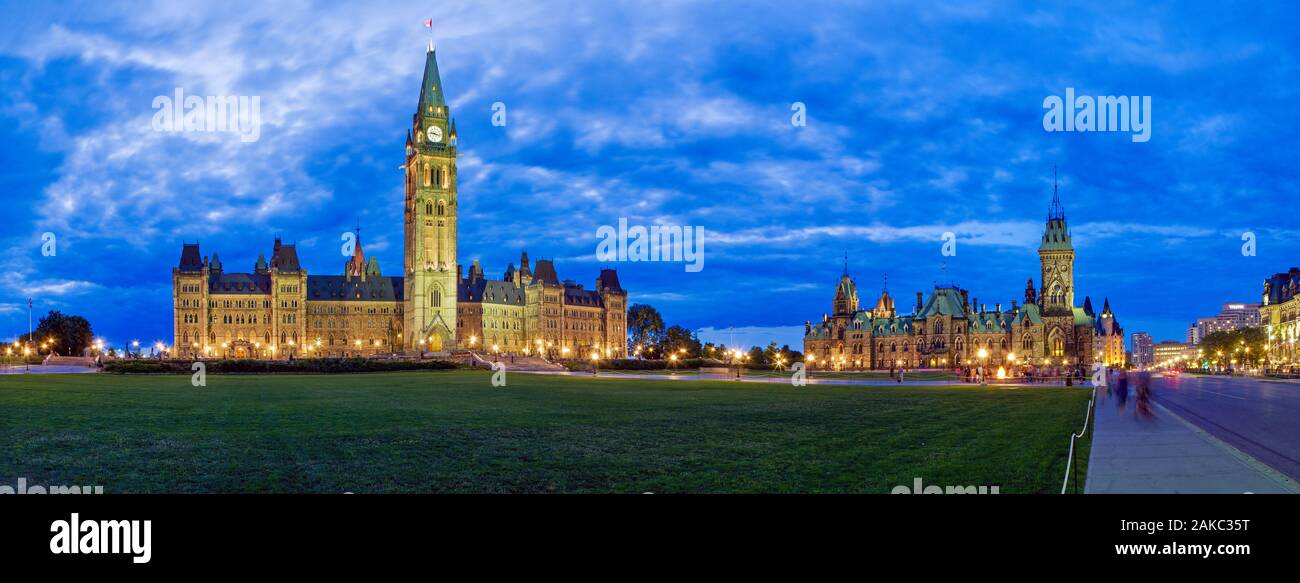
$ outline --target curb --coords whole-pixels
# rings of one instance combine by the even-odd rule
[[[1294,494],[1300,494],[1300,484],[1287,476],[1207,432],[1156,401],[1152,399],[1151,404],[1170,417],[1178,421],[1203,439],[1219,448],[1248,467],[1260,473],[1283,488]]]

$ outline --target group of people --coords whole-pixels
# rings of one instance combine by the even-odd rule
[[[1146,371],[1129,371],[1120,369],[1110,371],[1108,382],[1108,389],[1117,399],[1118,405],[1121,410],[1126,406],[1131,391],[1135,394],[1135,407],[1139,415],[1146,417],[1152,417],[1152,412],[1150,399],[1151,393],[1151,374]]]

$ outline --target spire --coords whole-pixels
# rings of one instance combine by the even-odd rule
[[[1064,210],[1059,198],[1059,187],[1057,175],[1057,169],[1054,164],[1053,173],[1053,196],[1051,204],[1049,207],[1048,216],[1048,220],[1059,219],[1063,220],[1065,217]]]
[[[436,60],[436,55],[431,42],[427,54],[418,107],[418,114],[422,116],[443,117],[447,115],[446,105],[443,95],[443,89]]]
[[[845,251],[844,256],[844,260],[843,277],[848,277],[849,275],[848,268],[847,251]]]
[[[356,240],[353,255],[347,263],[345,267],[345,275],[352,276],[361,276],[366,273],[367,263],[362,248],[360,233],[360,226],[355,228],[356,236]]]
[[[888,295],[888,276],[886,271],[883,276],[883,282],[882,293]]]

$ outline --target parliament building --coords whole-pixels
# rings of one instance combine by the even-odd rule
[[[250,272],[226,271],[217,253],[204,257],[198,244],[184,243],[179,263],[173,270],[174,354],[235,358],[282,358],[292,356],[355,356],[463,349],[576,357],[626,358],[626,294],[614,269],[602,269],[589,288],[571,280],[560,280],[553,260],[539,259],[532,265],[524,251],[518,267],[509,264],[500,279],[489,279],[476,259],[464,274],[458,256],[457,133],[445,100],[433,46],[428,47],[419,101],[405,147],[404,262],[401,276],[384,276],[375,257],[366,258],[359,238],[340,275],[309,275],[300,263],[296,246],[274,239],[269,261],[261,254]]]
[[[928,297],[917,291],[915,306],[909,311],[900,311],[886,287],[873,306],[860,306],[856,283],[849,275],[847,265],[835,289],[831,312],[816,323],[805,322],[804,352],[812,367],[842,369],[952,368],[982,365],[1068,366],[1089,365],[1095,361],[1119,367],[1124,363],[1123,333],[1107,301],[1101,315],[1096,314],[1088,297],[1080,307],[1075,305],[1074,269],[1075,253],[1059,196],[1054,193],[1038,252],[1040,263],[1040,286],[1028,279],[1022,305],[1013,300],[1009,304],[995,303],[991,308],[956,285],[936,285]]]

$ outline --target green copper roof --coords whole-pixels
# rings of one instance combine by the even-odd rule
[[[1071,240],[1071,236],[1064,218],[1054,218],[1048,220],[1042,239],[1040,246],[1040,250],[1053,250],[1068,251],[1073,249]]]
[[[1022,325],[1027,318],[1031,324],[1038,325],[1042,324],[1041,316],[1037,305],[1032,303],[1022,306],[1020,312],[1015,316],[1014,325]]]
[[[842,277],[837,287],[836,293],[837,297],[842,296],[846,298],[854,298],[857,296],[856,285],[846,272]]]
[[[1093,318],[1087,315],[1081,307],[1073,307],[1074,325],[1079,326],[1093,326]]]
[[[442,85],[436,60],[436,52],[431,49],[426,54],[426,60],[418,107],[419,114],[424,116],[447,117],[446,103],[443,96],[444,90]]]
[[[920,319],[935,315],[946,315],[957,318],[965,318],[965,312],[959,291],[953,287],[936,287],[916,318]]]

